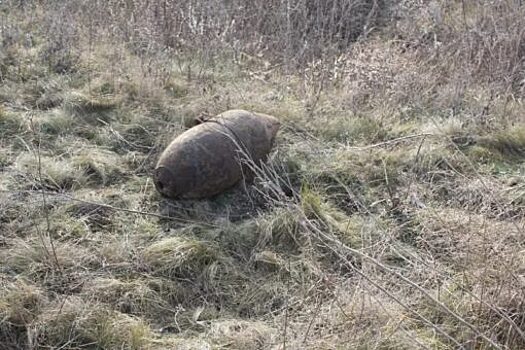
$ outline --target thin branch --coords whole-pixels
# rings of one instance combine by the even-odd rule
[[[184,223],[195,223],[214,228],[218,226],[208,223],[204,223],[204,222],[180,218],[173,217],[155,213],[131,209],[118,207],[103,203],[86,200],[77,198],[67,194],[62,193],[46,192],[47,195],[53,195],[58,197],[62,197],[72,201],[93,205],[98,207],[110,209],[116,211],[131,213],[146,216],[157,217],[155,218]],[[30,190],[25,192],[31,192]]]
[[[370,145],[364,146],[351,146],[345,147],[346,149],[357,150],[361,151],[370,149],[389,145],[398,143],[403,141],[412,139],[417,138],[425,138],[431,136],[440,136],[432,133],[419,133],[421,134],[417,134],[409,135],[393,139],[378,143]]]
[[[51,223],[49,217],[49,213],[47,205],[47,201],[46,192],[44,189],[42,171],[41,153],[40,149],[41,145],[41,138],[40,133],[37,134],[32,118],[30,118],[30,124],[33,135],[38,137],[38,143],[36,151],[37,165],[37,169],[42,198],[42,207],[46,223],[46,231],[48,240],[51,247],[51,252],[55,263],[57,268],[62,272],[63,272],[62,266],[60,264],[58,259],[54,242],[51,236]],[[45,251],[49,254],[49,252],[39,229],[37,227],[37,231],[39,234]]]

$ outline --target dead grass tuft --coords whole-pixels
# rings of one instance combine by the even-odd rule
[[[87,96],[79,92],[71,92],[65,97],[64,106],[64,111],[74,117],[80,118],[89,124],[96,125],[101,123],[108,122],[111,118],[111,112],[118,106],[118,102],[114,97],[110,96],[99,97],[99,98]]]
[[[114,309],[126,314],[141,316],[145,316],[155,323],[159,323],[164,318],[163,315],[170,314],[171,309],[170,302],[182,300],[182,296],[178,296],[176,292],[182,293],[175,289],[169,288],[167,283],[159,279],[139,279],[126,281],[113,278],[102,277],[104,278],[96,278],[83,285],[82,294],[86,299],[110,305]]]
[[[235,349],[258,349],[266,347],[273,343],[276,336],[276,330],[269,327],[263,322],[253,322],[233,320],[225,320],[223,321],[213,322],[207,335],[206,336],[216,344],[226,345],[228,348]]]
[[[45,295],[42,291],[35,286],[27,283],[22,280],[9,281],[0,280],[0,340],[3,346],[7,349],[12,349],[21,348],[27,345],[27,331],[31,324],[38,318],[41,313],[42,309],[47,302]]]
[[[6,111],[2,109],[0,112],[0,129],[1,127],[0,136],[2,139],[6,139],[14,137],[16,135],[21,134],[28,131],[28,127],[25,121],[22,116],[11,112]]]
[[[40,177],[38,163],[38,158],[33,154],[27,153],[23,153],[16,159],[15,166],[18,172],[28,180],[27,187],[32,188],[43,186],[47,189],[56,190],[70,190],[81,187],[87,183],[87,177],[80,167],[73,165],[69,159],[63,159],[56,157],[41,156],[41,166],[42,180]]]
[[[33,346],[44,347],[48,346],[55,347],[77,347],[95,346],[105,348],[119,347],[123,346],[130,349],[143,349],[152,333],[145,324],[136,318],[114,311],[109,310],[98,304],[85,302],[73,296],[67,300],[50,304],[43,311],[31,329],[29,336]]]
[[[126,178],[126,168],[121,159],[115,153],[99,149],[91,149],[89,150],[83,150],[73,157],[72,162],[76,168],[80,168],[84,173],[88,183],[104,186],[112,185]]]
[[[213,274],[219,264],[224,261],[219,249],[210,243],[196,240],[179,237],[170,237],[152,244],[144,250],[144,259],[146,264],[158,275],[170,277],[186,277],[203,275],[207,273]]]

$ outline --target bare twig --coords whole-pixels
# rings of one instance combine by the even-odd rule
[[[58,259],[55,247],[54,242],[51,236],[51,223],[49,217],[49,210],[48,210],[46,193],[42,174],[42,168],[40,146],[41,148],[41,137],[40,133],[37,133],[32,117],[30,117],[30,123],[31,129],[33,133],[37,140],[37,147],[36,151],[37,165],[38,177],[39,179],[42,198],[42,210],[43,210],[46,223],[46,227],[47,239],[51,247],[52,258],[53,258],[57,268],[62,272],[63,271]],[[46,245],[42,234],[38,228],[37,230],[44,248],[48,255],[50,254]]]
[[[401,137],[370,145],[364,146],[358,147],[360,146],[347,146],[346,149],[357,150],[361,151],[366,150],[368,150],[374,148],[386,146],[398,143],[404,141],[416,138],[424,138],[432,136],[440,136],[430,133],[423,133],[419,134],[415,134]]]
[[[67,199],[73,201],[92,205],[117,211],[130,213],[145,216],[149,216],[154,217],[165,220],[184,223],[190,223],[194,224],[197,223],[200,225],[211,227],[215,227],[217,226],[212,224],[199,221],[192,220],[181,218],[177,218],[160,214],[149,212],[118,207],[107,204],[86,200],[77,198],[73,196],[63,193],[46,192],[47,195],[59,196]]]

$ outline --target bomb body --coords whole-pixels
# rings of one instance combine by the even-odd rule
[[[272,148],[273,142],[280,125],[279,121],[274,117],[268,115],[240,110],[230,110],[206,121],[186,131],[173,140],[160,156],[154,171],[154,182],[157,189],[163,196],[173,198],[197,199],[215,196],[233,186],[241,180],[245,169],[241,161],[244,157],[257,164],[265,159]]]

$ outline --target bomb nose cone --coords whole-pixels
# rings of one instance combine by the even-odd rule
[[[165,167],[161,166],[155,169],[153,178],[155,186],[158,192],[160,192],[163,196],[170,197],[174,197],[176,193],[174,187],[172,183],[173,175],[170,170]]]
[[[275,117],[267,114],[255,112],[254,114],[259,117],[263,118],[266,122],[266,126],[267,134],[269,140],[273,140],[275,137],[281,125],[280,121]]]

